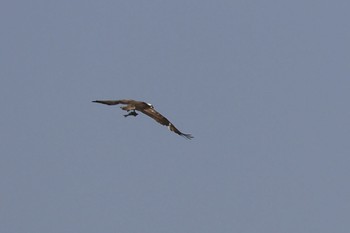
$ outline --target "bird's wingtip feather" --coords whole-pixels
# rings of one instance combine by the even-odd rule
[[[185,137],[185,138],[190,140],[194,138],[191,134],[181,134],[181,136]]]

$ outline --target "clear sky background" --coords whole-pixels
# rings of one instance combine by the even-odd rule
[[[3,0],[0,4],[0,101],[1,105],[0,134],[0,233],[94,233],[98,232],[111,233],[232,233],[310,233],[349,232],[350,202],[350,125],[350,52],[350,1],[301,0],[289,1],[231,0],[121,1],[45,0],[23,1]],[[113,107],[90,103],[96,99],[116,99],[129,98],[150,102],[182,131],[195,135],[193,140],[185,140],[144,115],[124,118],[118,106]]]

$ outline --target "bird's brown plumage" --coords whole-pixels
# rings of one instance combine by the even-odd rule
[[[127,105],[120,108],[126,111],[134,111],[136,110],[141,112],[157,121],[159,123],[168,127],[169,129],[177,134],[189,139],[193,138],[192,134],[187,134],[183,133],[176,128],[168,119],[161,114],[155,110],[153,106],[145,102],[127,99],[122,99],[124,100],[100,100],[92,101],[92,102],[104,104],[109,105],[115,105],[122,104]]]

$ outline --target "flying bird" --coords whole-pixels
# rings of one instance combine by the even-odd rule
[[[99,103],[107,105],[115,105],[122,104],[127,105],[119,108],[128,112],[128,114],[124,115],[124,117],[133,116],[135,117],[139,114],[135,111],[139,111],[152,118],[161,124],[168,127],[168,129],[174,132],[179,135],[184,137],[188,139],[192,139],[194,137],[190,134],[187,134],[183,133],[176,128],[168,119],[154,109],[153,105],[145,102],[127,99],[122,99],[124,100],[96,100],[91,102]]]

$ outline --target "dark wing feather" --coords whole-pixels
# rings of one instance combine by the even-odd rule
[[[169,126],[170,122],[170,121],[154,109],[150,107],[146,108],[140,109],[136,109],[147,115],[155,120],[159,123],[166,126]]]
[[[168,127],[171,131],[175,132],[175,133],[188,139],[190,139],[194,138],[191,134],[187,134],[180,132],[171,122],[170,125]]]
[[[138,109],[138,110],[147,115],[155,120],[159,123],[163,125],[168,126],[169,129],[177,134],[189,139],[193,138],[194,137],[190,134],[187,134],[183,133],[176,128],[168,119],[158,112],[153,108],[149,107],[150,108]]]
[[[134,100],[94,100],[96,101],[92,101],[92,102],[104,104],[109,105],[127,104],[131,103]]]

